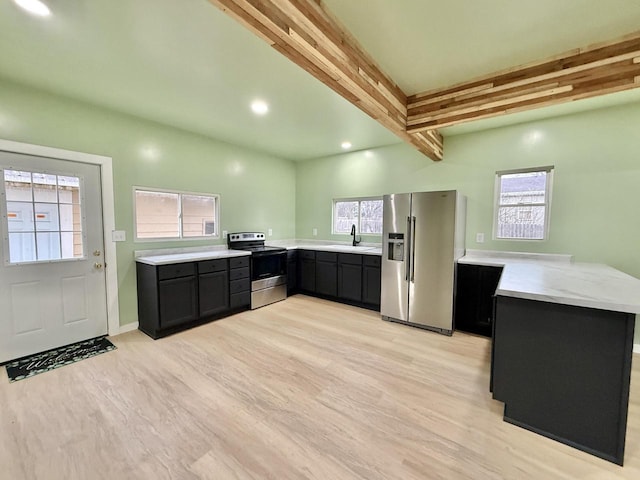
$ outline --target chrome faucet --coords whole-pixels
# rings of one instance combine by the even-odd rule
[[[355,224],[352,224],[351,233],[349,234],[353,236],[353,240],[352,244],[354,247],[357,246],[358,243],[360,243],[360,240],[356,240],[356,228]]]

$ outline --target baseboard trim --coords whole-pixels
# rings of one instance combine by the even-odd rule
[[[129,332],[138,329],[139,324],[136,320],[136,322],[134,322],[123,325],[120,326],[117,335]],[[640,345],[637,346],[640,348]]]

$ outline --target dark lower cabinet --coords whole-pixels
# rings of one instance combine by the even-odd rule
[[[334,297],[337,296],[337,254],[332,252],[316,251],[316,288],[315,293],[322,295]]]
[[[504,420],[615,463],[623,465],[635,318],[633,314],[580,307],[502,296],[497,296],[494,328],[491,369],[491,388],[494,398],[504,403]]]
[[[159,327],[163,329],[172,327],[198,319],[198,311],[196,291],[196,280],[195,276],[179,278],[162,280],[158,282],[159,318]]]
[[[251,302],[251,290],[250,267],[250,262],[249,257],[234,257],[229,259],[229,276],[230,280],[229,285],[229,309],[234,310],[245,308],[250,308]]]
[[[229,307],[229,285],[228,266],[227,259],[218,259],[214,260],[198,262],[199,313],[201,317],[211,316],[226,311]]]
[[[238,310],[250,307],[250,274],[249,257],[228,258],[157,266],[136,262],[139,329],[153,338],[159,338],[226,315]]]
[[[297,250],[297,289],[289,293],[301,293],[315,295],[344,303],[352,304],[374,310],[379,311],[380,307],[381,281],[381,258],[377,255],[337,253],[333,252],[302,250]]]
[[[493,299],[502,271],[502,267],[498,267],[479,265],[457,264],[455,311],[455,329],[490,337],[492,333],[493,311]]]
[[[297,292],[298,288],[298,250],[287,250],[287,295],[289,296]]]
[[[352,254],[338,254],[337,296],[341,299],[357,302],[362,302],[362,255]]]
[[[316,292],[316,264],[315,251],[300,250],[298,256],[299,281],[298,282],[299,289],[303,292],[312,294]]]
[[[363,261],[362,284],[362,299],[363,303],[367,304],[378,310],[380,309],[381,295],[381,257],[370,255],[363,255]]]

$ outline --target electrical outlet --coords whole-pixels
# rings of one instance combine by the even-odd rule
[[[122,230],[116,230],[112,231],[112,241],[117,242],[121,242],[126,241],[126,232]]]
[[[476,242],[479,243],[484,243],[484,233],[477,233],[476,236]]]
[[[226,239],[228,235],[228,231],[227,230],[223,230],[222,233],[222,238],[225,239]]]
[[[313,236],[317,236],[318,232],[317,228],[313,228],[312,233]]]
[[[273,235],[273,231],[270,227],[268,230],[268,236],[272,236]]]

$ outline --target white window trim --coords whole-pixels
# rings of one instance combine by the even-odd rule
[[[542,242],[547,241],[549,237],[550,215],[552,195],[553,174],[555,166],[548,166],[534,167],[518,169],[497,171],[495,174],[494,191],[493,239],[497,241],[538,242]],[[499,209],[501,207],[500,200],[501,176],[511,174],[516,174],[538,172],[544,172],[548,173],[545,186],[545,203],[529,203],[511,206],[545,206],[544,234],[542,239],[514,238],[506,238],[497,236],[499,220],[498,221]]]
[[[186,191],[184,191],[136,185],[132,187],[133,211],[133,221],[134,243],[178,242],[189,241],[194,241],[220,238],[220,194]],[[147,238],[138,238],[137,231],[136,191],[144,191],[183,195],[189,195],[209,197],[215,198],[215,214],[214,221],[216,222],[215,233],[212,235],[183,237],[182,225],[182,221],[179,222],[179,237]],[[182,202],[181,199],[179,205],[180,209],[179,216],[181,221],[182,213]]]
[[[362,235],[360,231],[361,213],[360,202],[364,201],[368,201],[377,200],[382,201],[384,197],[380,196],[372,196],[368,197],[362,197],[340,198],[334,198],[332,204],[331,229],[332,235],[338,235],[351,236],[350,233],[338,232],[335,231],[335,221],[336,202],[358,202],[358,207],[357,232],[356,232],[358,236]],[[378,234],[372,233],[368,233],[364,236],[377,237],[381,237],[382,233]]]

